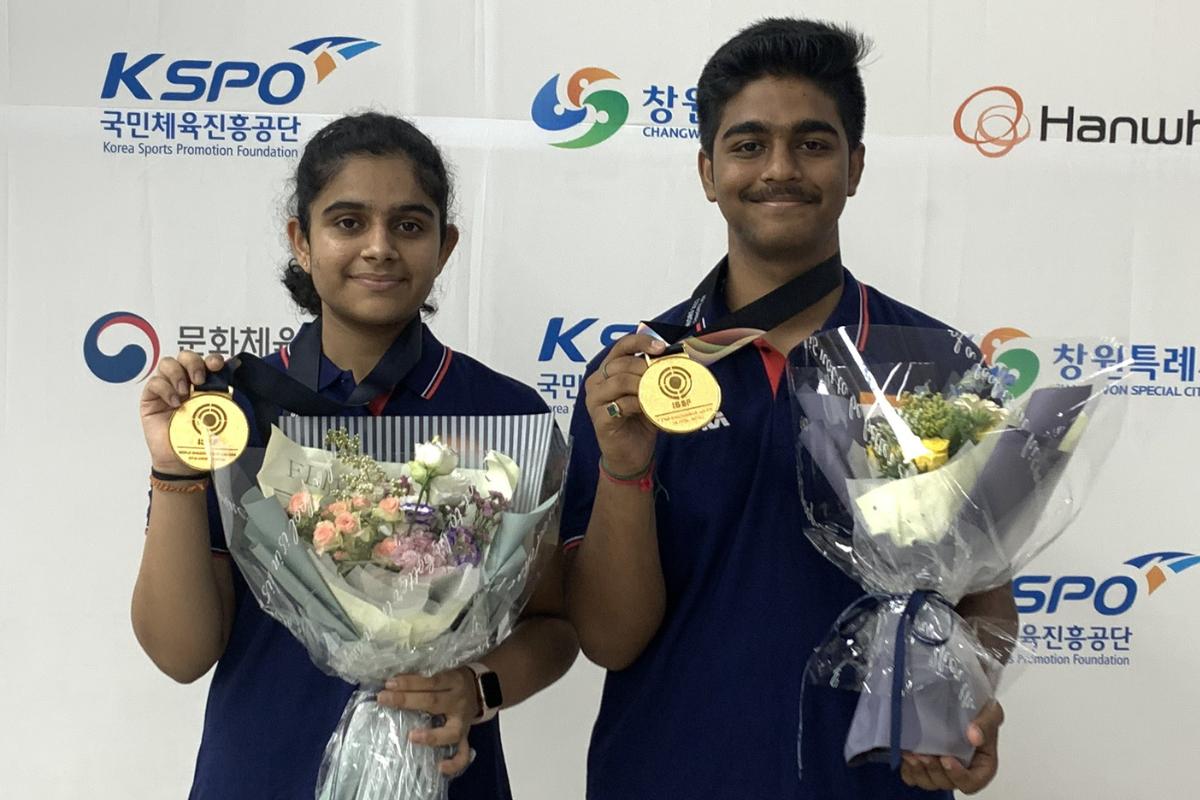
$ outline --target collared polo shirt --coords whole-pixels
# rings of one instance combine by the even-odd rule
[[[808,658],[840,613],[864,591],[808,541],[798,485],[795,435],[783,355],[762,341],[721,359],[712,368],[724,394],[720,415],[703,430],[688,435],[659,435],[655,453],[657,542],[666,590],[666,612],[658,632],[628,669],[608,672],[588,754],[588,800],[750,800],[897,800],[950,797],[908,787],[883,764],[847,768],[842,751],[858,694],[812,685],[804,692],[803,784],[797,774],[797,733],[800,727],[802,677]],[[857,342],[869,359],[896,359],[895,348],[872,331],[883,325],[947,329],[942,323],[861,283],[845,269],[842,297],[824,327],[854,326]],[[585,537],[598,479],[599,448],[581,391],[572,422],[573,447],[561,532],[567,550]],[[657,319],[702,330],[728,313],[721,290],[699,302],[685,301]],[[593,373],[607,353],[601,353],[587,368]]]
[[[209,692],[190,800],[313,800],[317,771],[326,745],[355,686],[319,671],[304,648],[285,628],[261,610],[235,563],[233,567],[236,608],[229,642],[215,669]],[[446,347],[421,323],[402,333],[380,362],[398,358],[413,364],[391,391],[364,406],[347,407],[346,415],[497,415],[547,413],[547,407],[536,391]],[[468,735],[477,760],[450,784],[450,800],[510,800],[511,795],[501,744],[498,719],[473,727]],[[321,355],[317,373],[313,387],[323,396],[344,403],[356,389],[354,377]],[[228,551],[211,490],[209,515],[212,548],[216,554]],[[287,348],[263,360],[281,370],[295,362]],[[251,446],[260,446],[248,400],[239,394],[234,396],[251,417]],[[315,332],[307,324],[298,332],[293,347]]]

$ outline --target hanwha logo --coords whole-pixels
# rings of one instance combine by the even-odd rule
[[[228,419],[224,409],[215,404],[210,403],[204,405],[197,409],[192,418],[193,427],[200,436],[218,437],[224,432],[228,424]]]
[[[692,379],[687,370],[674,366],[670,366],[663,370],[658,381],[660,391],[671,400],[678,400],[684,398],[692,391]]]
[[[977,91],[968,97],[959,107],[954,117],[954,132],[961,141],[973,145],[983,155],[990,158],[997,158],[1005,155],[1030,135],[1030,122],[1024,111],[1024,102],[1020,95],[1011,88],[1003,86],[992,86]]]

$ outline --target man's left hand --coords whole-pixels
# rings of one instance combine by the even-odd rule
[[[442,726],[414,730],[409,737],[411,742],[433,747],[456,746],[454,754],[440,763],[440,770],[444,775],[455,776],[464,771],[471,763],[473,756],[468,740],[469,729],[480,712],[474,673],[464,666],[427,677],[413,674],[396,675],[385,683],[385,689],[378,694],[377,700],[380,704],[399,709],[421,711],[445,718]]]
[[[968,727],[966,733],[968,740],[975,748],[975,753],[969,765],[964,766],[959,759],[947,756],[941,757],[904,752],[900,775],[906,784],[928,790],[956,790],[966,794],[974,794],[987,786],[994,777],[998,768],[997,742],[999,728],[1004,719],[1004,713],[998,701],[990,701]]]

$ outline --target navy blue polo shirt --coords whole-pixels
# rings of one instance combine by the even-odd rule
[[[326,745],[355,686],[319,671],[299,642],[280,624],[262,612],[235,563],[233,567],[236,608],[230,639],[213,675],[207,702],[203,732],[190,798],[194,800],[313,800],[317,771]],[[489,415],[545,413],[549,410],[536,391],[446,347],[423,324],[411,328],[418,341],[396,341],[385,360],[419,344],[419,357],[389,396],[368,408],[348,408],[346,414],[364,414],[378,411],[387,415]],[[450,784],[450,800],[512,800],[497,721],[472,727],[468,739],[477,754],[475,762]],[[354,377],[322,356],[315,389],[330,399],[344,402],[355,388]],[[217,555],[227,553],[225,538],[210,490],[211,547]],[[290,352],[286,349],[263,360],[277,368],[286,370]],[[237,400],[251,414],[244,396]],[[252,446],[259,444],[252,425]]]
[[[842,751],[858,694],[812,685],[804,692],[803,787],[798,777],[797,752],[802,676],[808,658],[840,613],[864,591],[819,552],[804,535],[785,356],[761,341],[731,354],[712,367],[724,394],[720,415],[702,431],[686,435],[659,435],[656,447],[656,514],[659,549],[666,590],[666,612],[659,630],[634,663],[622,671],[608,671],[590,745],[587,782],[589,800],[704,798],[711,800],[891,800],[950,797],[908,787],[883,764],[847,768]],[[872,326],[889,325],[947,328],[943,324],[860,283],[845,270],[843,295],[824,328],[854,326],[867,360],[888,358],[886,336],[872,338]],[[561,531],[567,550],[584,538],[594,500],[600,452],[581,391],[572,422],[573,448]],[[697,307],[689,300],[657,318],[675,325],[713,324],[728,312],[720,290]],[[604,352],[589,364],[588,374],[598,367]]]

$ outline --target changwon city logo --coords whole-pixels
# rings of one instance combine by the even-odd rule
[[[586,148],[600,143],[614,135],[629,117],[629,102],[621,92],[608,88],[594,88],[597,83],[620,80],[616,74],[598,67],[587,67],[577,71],[561,86],[560,75],[556,74],[545,83],[534,98],[531,109],[532,120],[540,129],[555,132],[577,129],[583,131],[580,135],[565,141],[550,143],[557,147],[572,149]]]
[[[1160,398],[1200,398],[1200,386],[1196,383],[1198,346],[1186,340],[1159,344],[1139,342],[1124,344],[1111,340],[1065,339],[1047,343],[1043,340],[1036,342],[1023,330],[1012,327],[1001,327],[988,332],[978,341],[989,365],[1003,368],[1013,381],[1009,388],[1014,396],[1021,396],[1035,384],[1062,380],[1075,381],[1086,375],[1105,375],[1107,379],[1104,393],[1111,395]]]

